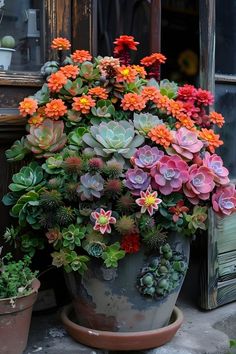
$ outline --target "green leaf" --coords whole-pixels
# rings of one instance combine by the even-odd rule
[[[125,255],[125,251],[120,249],[120,245],[119,242],[117,242],[112,245],[108,246],[107,246],[106,250],[103,252],[102,257],[106,266],[109,268],[110,267],[117,267],[118,265],[118,260],[122,259]]]

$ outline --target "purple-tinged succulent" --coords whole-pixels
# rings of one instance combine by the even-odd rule
[[[163,156],[155,167],[153,167],[151,171],[151,175],[154,180],[152,184],[153,188],[157,188],[162,194],[167,195],[180,190],[183,184],[187,182],[189,178],[188,167],[187,163],[178,156],[174,155],[172,156]]]
[[[149,174],[145,172],[141,169],[137,168],[133,169],[128,169],[125,176],[126,178],[124,182],[125,186],[130,189],[133,195],[140,195],[140,191],[146,190],[148,187],[150,183],[150,178]]]
[[[215,192],[212,196],[212,205],[215,212],[222,216],[225,215],[230,215],[234,212],[236,211],[236,192],[235,187],[232,183],[227,186],[222,186],[216,189],[216,194]]]
[[[187,160],[192,160],[193,158],[193,154],[198,152],[202,149],[203,145],[203,144],[199,139],[198,141],[198,136],[196,132],[188,130],[187,128],[183,127],[182,127],[176,131],[172,131],[173,139],[173,141],[170,148],[167,149],[169,155],[173,155],[177,153],[177,154],[181,156]]]
[[[162,156],[164,156],[164,152],[160,150],[156,147],[151,147],[147,145],[144,146],[136,150],[136,152],[132,158],[131,157],[131,162],[136,166],[143,168],[150,169],[155,166]]]
[[[209,152],[206,152],[204,157],[203,160],[203,165],[211,169],[213,173],[214,177],[214,182],[219,186],[228,184],[229,182],[230,181],[228,177],[229,173],[228,169],[223,166],[223,162],[221,158],[221,157],[216,154],[211,155]]]
[[[98,174],[92,175],[88,173],[85,173],[87,174],[81,176],[80,179],[81,184],[80,185],[77,190],[77,192],[80,196],[81,201],[89,200],[93,200],[94,197],[99,198],[100,198],[104,188],[104,179]]]
[[[215,185],[212,172],[208,167],[202,166],[199,167],[195,164],[189,168],[189,179],[187,183],[183,186],[183,189],[184,193],[189,200],[192,204],[196,205],[199,203],[199,199],[204,200],[208,200],[210,197],[210,193],[214,189]]]

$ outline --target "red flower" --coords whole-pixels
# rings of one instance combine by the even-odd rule
[[[170,207],[169,210],[172,214],[174,214],[172,218],[174,222],[177,222],[181,216],[182,218],[183,216],[183,212],[188,212],[189,210],[189,208],[185,206],[184,205],[184,201],[182,200],[178,202],[175,207]]]
[[[196,97],[198,104],[203,104],[201,105],[207,106],[213,104],[214,100],[214,98],[211,92],[203,89],[199,88],[196,93]]]
[[[178,99],[182,100],[183,101],[194,101],[196,98],[197,91],[195,87],[192,85],[185,84],[183,87],[179,87],[178,90]]]
[[[134,41],[134,37],[132,36],[125,35],[121,35],[120,37],[116,39],[113,43],[115,44],[114,53],[117,54],[118,54],[123,51],[128,49],[133,50],[137,50],[137,44],[138,46],[139,42]]]
[[[133,234],[128,234],[123,236],[121,242],[121,248],[127,253],[135,253],[139,251],[140,247],[140,237],[138,233],[131,233]]]

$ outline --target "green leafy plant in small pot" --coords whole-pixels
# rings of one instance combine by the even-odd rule
[[[25,98],[19,105],[20,114],[27,119],[27,135],[13,144],[6,152],[8,161],[18,161],[29,155],[28,164],[15,173],[9,186],[9,192],[3,199],[4,204],[11,207],[10,214],[20,222],[17,232],[11,231],[5,238],[16,241],[22,250],[33,255],[36,249],[48,248],[52,256],[52,264],[57,267],[63,267],[67,275],[67,283],[72,296],[73,306],[79,325],[73,324],[70,318],[70,311],[64,312],[63,321],[71,335],[84,344],[112,350],[134,350],[151,348],[166,343],[181,325],[182,317],[169,324],[174,307],[187,270],[189,254],[189,241],[207,229],[208,209],[212,208],[217,215],[229,215],[236,210],[236,187],[230,183],[228,171],[215,151],[223,142],[213,129],[215,125],[222,127],[225,119],[219,112],[207,113],[214,100],[211,92],[189,85],[180,86],[166,79],[160,81],[160,65],[167,59],[160,53],[154,53],[142,59],[138,65],[132,65],[130,51],[137,49],[137,44],[132,36],[123,35],[115,41],[114,57],[93,57],[87,50],[77,50],[72,54],[65,56],[71,45],[66,38],[54,38],[52,48],[58,52],[58,61],[46,62],[41,71],[46,80],[41,89],[33,96]]]
[[[13,259],[12,255],[9,253],[0,258],[0,338],[1,354],[21,354],[25,348],[27,344],[29,330],[33,305],[36,300],[40,282],[36,278],[38,272],[32,272],[30,268],[30,257],[26,256],[22,259],[17,261]]]

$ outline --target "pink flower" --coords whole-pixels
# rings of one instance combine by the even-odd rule
[[[189,177],[188,170],[188,166],[186,162],[182,160],[179,156],[175,155],[171,156],[163,156],[159,161],[157,165],[151,169],[151,175],[155,181],[153,185],[154,189],[156,187],[162,194],[167,195],[180,190],[182,186],[182,184],[187,182]]]
[[[192,85],[185,84],[184,86],[178,88],[178,99],[182,100],[183,101],[190,101],[188,100],[194,101],[196,99],[196,95],[197,91],[195,87]]]
[[[172,150],[173,148],[174,152],[167,148],[168,154],[172,155],[175,153],[182,156],[186,159],[188,160],[192,160],[193,158],[193,154],[199,152],[203,146],[203,144],[199,139],[198,141],[198,136],[196,132],[191,131],[184,127],[182,127],[176,131],[172,131],[173,139],[172,146]]]
[[[194,165],[193,164],[189,169],[189,181],[183,186],[183,190],[185,194],[192,204],[196,205],[199,201],[199,199],[204,200],[206,200],[210,198],[210,193],[213,189],[215,186],[215,184],[213,180],[214,178],[212,171],[207,167],[203,166],[198,167],[195,163]]]
[[[197,90],[196,97],[197,101],[199,105],[209,106],[209,105],[213,104],[214,100],[214,98],[211,92],[200,88]]]
[[[216,154],[211,155],[209,152],[206,152],[203,161],[203,165],[211,169],[213,173],[214,181],[216,184],[217,185],[225,185],[229,183],[229,179],[228,177],[229,173],[228,169],[223,166],[223,162],[221,158]]]
[[[154,210],[158,210],[158,206],[162,201],[161,199],[157,198],[157,192],[155,191],[151,192],[151,188],[150,185],[146,191],[146,192],[141,191],[140,194],[141,197],[136,200],[136,202],[140,207],[141,205],[141,213],[145,213],[147,210],[150,216],[153,215],[154,211]]]
[[[97,231],[100,231],[103,235],[105,232],[110,233],[111,233],[111,229],[110,224],[114,224],[116,223],[116,219],[115,218],[111,216],[112,212],[111,210],[107,211],[101,208],[100,211],[101,212],[95,212],[97,211],[91,213],[92,219],[93,217],[96,221],[93,229]]]
[[[230,215],[234,212],[236,211],[236,192],[235,187],[232,183],[227,186],[222,186],[216,189],[216,194],[215,192],[212,196],[212,205],[215,212],[222,216],[225,215]]]
[[[183,104],[183,112],[191,118],[196,119],[198,117],[200,110],[200,108],[195,106],[193,102],[194,101],[189,100],[188,101],[184,101]]]

